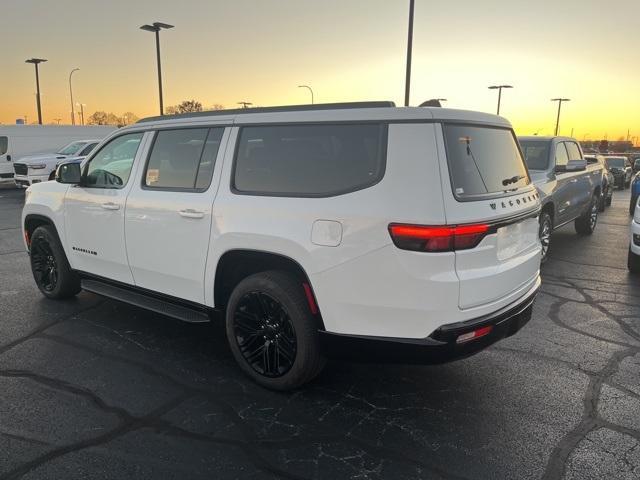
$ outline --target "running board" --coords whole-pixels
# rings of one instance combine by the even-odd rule
[[[81,289],[103,296],[126,303],[161,314],[184,321],[191,323],[202,323],[210,321],[210,317],[206,312],[160,299],[150,295],[133,291],[96,280],[90,279],[81,279]]]

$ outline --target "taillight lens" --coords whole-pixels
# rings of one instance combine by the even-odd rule
[[[486,224],[481,224],[450,226],[432,226],[397,224],[390,224],[389,231],[394,244],[400,249],[417,251],[434,252],[443,252],[475,248],[490,230],[490,226]]]

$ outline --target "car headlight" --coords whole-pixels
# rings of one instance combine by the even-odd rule
[[[27,164],[27,167],[30,169],[42,169],[46,168],[46,165],[44,164]]]

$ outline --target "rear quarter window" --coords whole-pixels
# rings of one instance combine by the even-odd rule
[[[387,138],[387,124],[317,124],[313,125],[287,125],[247,126],[241,128],[235,160],[232,188],[236,193],[282,196],[322,197],[338,195],[366,188],[380,181],[384,174]]]
[[[454,194],[459,199],[473,199],[473,197],[493,195],[528,185],[530,180],[515,137],[511,129],[503,128],[453,124],[443,124],[449,170]]]

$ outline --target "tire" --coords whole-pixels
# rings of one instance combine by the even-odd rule
[[[542,212],[540,216],[539,223],[539,237],[541,244],[542,248],[541,255],[541,263],[543,263],[547,260],[550,247],[550,241],[551,235],[553,228],[553,222],[550,214],[546,212]]]
[[[629,209],[629,215],[634,215],[635,209],[637,203],[638,197],[637,195],[632,195],[631,197]]]
[[[613,192],[610,193],[612,194],[607,197],[609,198],[606,198],[606,206],[611,206],[612,202]]]
[[[35,281],[42,294],[51,299],[63,299],[75,296],[81,289],[79,276],[72,271],[58,237],[53,227],[46,225],[36,227],[30,238],[30,260],[32,272]]]
[[[588,235],[592,234],[595,229],[597,224],[598,210],[598,196],[594,195],[592,198],[590,205],[587,211],[581,216],[575,220],[575,229],[578,234]]]
[[[640,255],[638,255],[634,254],[631,250],[631,248],[629,248],[628,257],[628,269],[631,273],[636,274],[640,274]]]
[[[55,170],[49,175],[48,180],[50,181],[55,180],[56,171]]]
[[[232,292],[226,308],[226,326],[227,338],[234,357],[243,371],[258,384],[269,389],[282,391],[295,389],[310,381],[318,375],[324,366],[325,359],[321,352],[318,332],[319,324],[318,319],[311,311],[301,282],[291,275],[280,271],[268,271],[251,275],[240,282]]]

